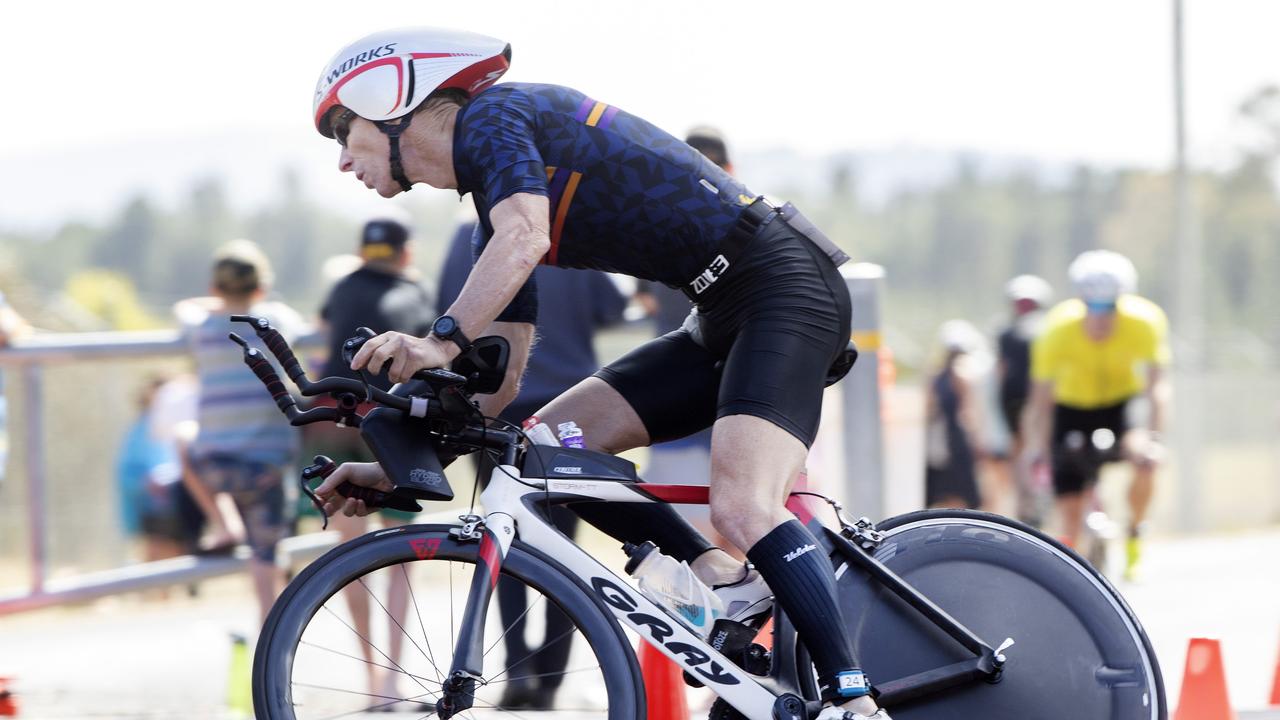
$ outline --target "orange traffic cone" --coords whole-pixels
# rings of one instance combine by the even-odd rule
[[[1280,706],[1280,656],[1278,656],[1275,671],[1269,702],[1270,706]]]
[[[1220,644],[1217,639],[1191,638],[1189,645],[1179,702],[1174,720],[1235,720],[1236,716],[1230,707]]]
[[[768,650],[772,650],[773,630],[773,619],[769,618],[760,629],[755,637],[754,642],[764,647]]]
[[[0,676],[0,716],[9,717],[16,717],[18,714],[18,707],[16,698],[7,686],[11,678],[6,676]]]
[[[682,671],[678,666],[650,644],[642,640],[639,649],[639,659],[647,701],[647,720],[690,720],[685,693],[685,684],[682,678]]]

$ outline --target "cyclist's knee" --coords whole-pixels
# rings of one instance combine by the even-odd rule
[[[751,494],[724,494],[718,495],[712,492],[710,509],[711,522],[716,531],[742,550],[748,549],[776,525],[775,519],[778,509],[775,505]]]

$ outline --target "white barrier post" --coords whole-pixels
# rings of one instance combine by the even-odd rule
[[[849,374],[840,384],[842,390],[844,478],[844,496],[847,514],[854,518],[865,516],[877,521],[886,517],[888,513],[884,471],[878,353],[881,343],[880,299],[882,295],[885,275],[883,267],[870,263],[853,263],[840,269],[851,298],[852,311],[851,336],[859,352],[858,360]]]

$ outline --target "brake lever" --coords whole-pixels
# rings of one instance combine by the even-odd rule
[[[410,512],[418,512],[423,509],[415,500],[407,497],[360,486],[345,481],[337,485],[336,492],[343,497],[363,500],[370,509],[387,508]],[[302,491],[318,510],[322,518],[322,530],[327,529],[328,516],[324,509],[324,503],[316,496],[309,483],[317,479],[325,479],[337,469],[337,464],[329,457],[317,454],[313,459],[313,464],[304,468],[301,473],[299,482]]]

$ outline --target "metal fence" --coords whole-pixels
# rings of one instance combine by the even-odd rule
[[[7,402],[8,465],[0,489],[0,614],[173,583],[188,583],[244,569],[247,554],[215,558],[189,556],[148,563],[127,564],[127,542],[116,520],[113,474],[119,442],[133,407],[132,397],[149,372],[179,364],[186,348],[176,331],[53,334],[38,335],[0,351],[0,372],[4,373]],[[291,563],[309,560],[336,542],[336,533],[326,532],[291,538],[281,545],[281,561]],[[299,341],[300,348],[317,347],[320,339],[313,334]],[[8,585],[23,576],[27,580],[16,588]]]

